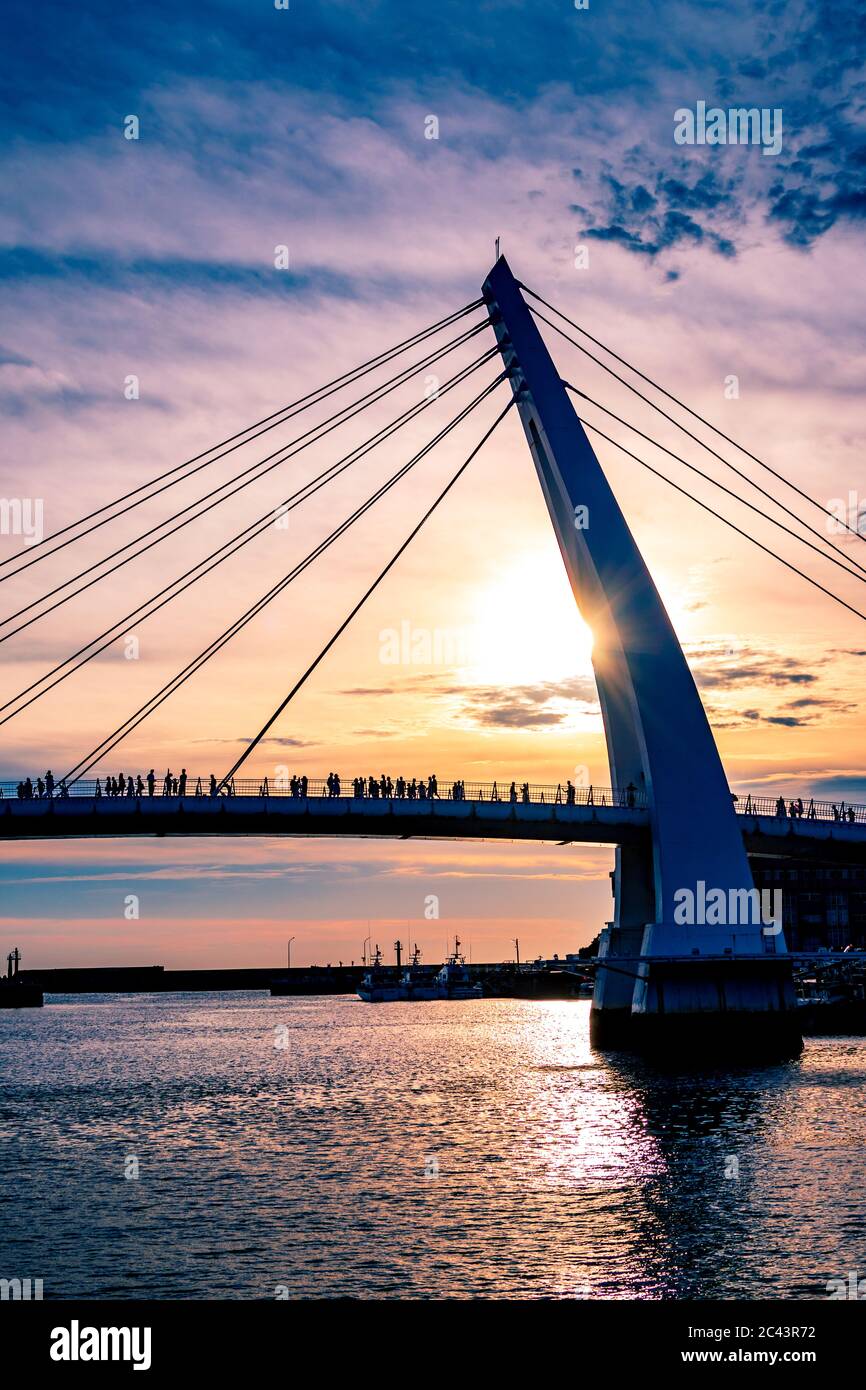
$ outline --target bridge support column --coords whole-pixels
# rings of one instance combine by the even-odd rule
[[[599,959],[590,1017],[591,1042],[597,1047],[621,1047],[629,1045],[632,1031],[632,1006],[637,974],[637,961],[640,955],[646,920],[652,914],[654,901],[651,857],[641,846],[617,846],[613,877],[615,920],[602,930],[599,946]]]
[[[622,851],[618,857],[616,919],[605,931],[593,1009],[593,1035],[600,1045],[624,1045],[691,1058],[698,1052],[719,1052],[723,1061],[737,1052],[756,1060],[791,1055],[801,1047],[790,973],[781,932],[769,936],[752,912],[742,921],[714,915],[679,918],[676,911],[683,891],[697,901],[705,888],[737,903],[755,891],[728,784],[701,701],[675,632],[647,568],[508,264],[500,257],[482,289],[575,599],[593,634],[593,663],[605,732],[612,785],[647,798],[653,851],[643,862]]]

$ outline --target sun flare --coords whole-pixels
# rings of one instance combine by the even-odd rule
[[[478,591],[474,607],[473,636],[469,660],[463,672],[467,683],[483,685],[527,685],[579,676],[592,677],[592,631],[579,615],[560,557],[555,551],[546,549],[524,554],[502,565],[494,578]]]

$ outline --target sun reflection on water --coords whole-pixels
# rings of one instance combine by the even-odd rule
[[[539,1297],[823,1297],[826,1277],[856,1266],[863,1224],[859,1158],[866,1133],[866,1039],[810,1042],[801,1063],[752,1071],[665,1075],[625,1058],[590,1049],[587,1002],[491,1000],[370,1006],[351,998],[297,999],[228,995],[123,998],[94,1005],[84,998],[0,1021],[5,1031],[5,1117],[0,1139],[0,1182],[41,1218],[22,1227],[18,1255],[30,1267],[52,1267],[57,1296],[268,1297],[278,1282],[296,1296]],[[139,1153],[146,1183],[123,1183],[118,1154]],[[126,1276],[117,1265],[113,1231],[123,1230]],[[273,1046],[277,1026],[285,1026],[289,1047]]]

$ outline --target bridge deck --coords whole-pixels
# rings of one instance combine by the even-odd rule
[[[479,839],[518,840],[630,845],[644,841],[650,835],[650,813],[645,807],[480,800],[369,798],[317,796],[306,797],[238,795],[229,797],[169,796],[118,798],[76,796],[65,799],[0,800],[0,838],[7,840],[94,837],[240,835]],[[866,864],[866,823],[737,813],[749,854],[822,859]]]

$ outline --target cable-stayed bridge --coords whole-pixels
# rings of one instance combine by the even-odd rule
[[[856,617],[866,615],[828,580],[793,562],[720,508],[731,500],[825,562],[855,581],[866,582],[866,566],[827,533],[828,509],[520,282],[500,257],[478,299],[182,464],[104,504],[0,564],[0,585],[32,570],[277,428],[322,405],[329,413],[301,434],[0,619],[0,646],[107,580],[116,593],[121,571],[407,385],[435,367],[435,388],[317,474],[0,705],[0,725],[10,723],[76,674],[134,625],[140,626],[350,469],[443,399],[471,394],[445,424],[305,555],[40,796],[22,795],[14,782],[2,787],[0,833],[4,838],[146,834],[329,834],[528,839],[615,844],[615,918],[603,932],[593,1014],[594,1037],[602,1045],[697,1047],[775,1056],[793,1055],[801,1045],[784,938],[776,921],[681,920],[682,891],[707,883],[723,898],[754,894],[749,853],[860,859],[866,840],[864,808],[732,798],[703,706],[668,615],[589,440],[590,430]],[[614,789],[498,788],[453,784],[451,793],[409,797],[305,789],[290,795],[240,771],[513,409],[520,420],[576,602],[593,633],[593,662]],[[144,795],[140,783],[123,797],[101,795],[107,762],[117,748],[380,502],[489,400],[497,411],[452,475],[231,766],[207,788],[185,787],[186,795]],[[728,471],[734,481],[724,483],[560,376],[538,325],[554,331]],[[587,406],[598,412],[718,490],[718,507],[704,500],[586,417]],[[495,340],[440,381],[442,364],[492,330]],[[336,400],[363,382],[362,392],[333,410]],[[366,382],[400,362],[399,370],[373,385]],[[859,532],[833,515],[836,531]]]
[[[341,835],[365,838],[499,840],[651,847],[651,821],[646,799],[627,789],[576,788],[572,800],[562,786],[528,784],[515,795],[495,783],[460,783],[423,797],[352,791],[352,783],[367,779],[340,778],[341,792],[333,795],[323,779],[311,779],[304,793],[287,790],[282,780],[235,778],[215,796],[209,795],[207,779],[192,778],[184,796],[159,791],[107,796],[94,779],[80,779],[65,798],[57,795],[18,799],[16,784],[0,783],[0,840],[82,837],[256,835],[307,837]],[[866,807],[794,799],[780,804],[779,799],[747,796],[735,808],[746,851],[750,855],[849,864],[866,863]]]

